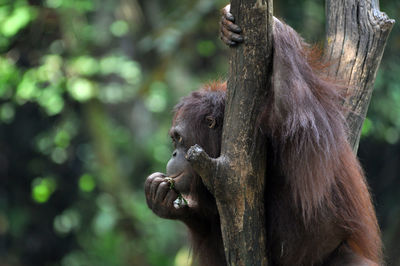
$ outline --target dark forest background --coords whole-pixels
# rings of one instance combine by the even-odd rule
[[[61,265],[65,266],[94,265],[188,265],[190,252],[184,226],[180,223],[157,218],[146,206],[143,190],[144,179],[152,172],[163,171],[173,148],[167,135],[172,114],[171,109],[179,98],[198,88],[202,83],[215,79],[225,79],[228,69],[227,50],[218,38],[220,10],[227,2],[219,0],[184,1],[173,0],[0,0],[0,266],[39,265]],[[372,102],[363,128],[359,154],[372,190],[386,248],[385,252],[388,265],[400,265],[400,29],[396,24],[389,39],[376,82]],[[288,22],[310,42],[321,43],[324,30],[324,1],[312,0],[281,0],[274,3],[275,14]],[[381,9],[394,19],[400,19],[400,2],[396,0],[381,1]]]

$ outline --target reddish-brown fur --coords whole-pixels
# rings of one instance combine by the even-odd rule
[[[340,96],[341,87],[323,78],[323,65],[318,63],[318,53],[307,45],[293,29],[275,19],[274,32],[274,54],[272,88],[267,88],[268,100],[260,113],[259,124],[255,125],[265,137],[265,143],[268,148],[266,167],[266,192],[264,198],[266,214],[267,254],[269,265],[277,266],[342,265],[377,265],[381,263],[381,245],[380,234],[374,210],[362,170],[347,140],[347,130],[340,104],[342,100]],[[159,217],[182,220],[189,228],[195,255],[201,265],[214,266],[226,264],[218,212],[214,198],[207,190],[184,156],[191,145],[198,144],[213,158],[220,156],[222,129],[225,105],[226,83],[214,82],[182,99],[175,109],[175,115],[170,133],[175,149],[167,166],[167,174],[174,178],[175,190],[170,188],[165,174],[155,172],[147,178],[145,184],[146,199],[149,206]],[[172,203],[178,196],[177,189],[188,199],[188,205],[175,208]],[[223,28],[223,39],[229,44],[234,44],[229,39],[229,30]],[[233,22],[223,21],[222,25],[226,27]]]
[[[277,152],[279,168],[289,185],[290,195],[297,210],[305,229],[314,229],[321,220],[330,219],[344,234],[343,238],[352,249],[364,257],[376,262],[380,261],[381,244],[379,229],[363,173],[355,156],[347,140],[345,121],[340,106],[339,87],[321,78],[320,71],[316,66],[315,58],[309,56],[307,46],[293,29],[275,19],[274,32],[274,59],[273,94],[270,102],[264,113],[265,129],[269,131]],[[311,64],[309,59],[314,59]]]
[[[323,79],[321,64],[316,63],[315,57],[307,45],[293,29],[275,19],[274,34],[274,59],[273,86],[263,112],[260,116],[260,129],[264,134],[270,150],[268,159],[267,188],[265,199],[267,214],[268,257],[271,265],[376,265],[381,263],[381,243],[379,230],[370,196],[362,170],[347,140],[346,124],[340,106],[340,87]],[[211,157],[219,157],[220,151],[222,125],[225,100],[226,83],[215,82],[207,85],[182,100],[177,106],[175,110],[184,121],[189,121],[188,130],[194,133],[193,142],[202,146]],[[191,228],[195,251],[203,265],[220,265],[223,254],[219,219],[214,200],[202,184],[200,177],[195,175],[191,193],[207,220],[205,229],[198,232],[197,228]],[[217,128],[212,130],[204,125],[205,116],[213,116],[217,122]]]

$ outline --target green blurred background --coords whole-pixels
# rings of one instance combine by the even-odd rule
[[[0,265],[61,265],[65,266],[92,265],[187,265],[190,252],[186,238],[186,230],[181,223],[157,218],[147,207],[144,199],[143,184],[146,176],[155,171],[163,172],[171,151],[170,139],[167,134],[172,114],[171,110],[178,99],[199,87],[205,81],[226,78],[228,66],[227,51],[218,38],[219,11],[227,1],[215,0],[187,1],[165,0],[0,0]],[[400,41],[399,28],[397,24],[392,31],[376,81],[376,87],[363,131],[359,154],[371,185],[386,247],[385,252],[389,265],[400,265]],[[275,14],[284,19],[311,42],[321,42],[324,30],[324,8],[321,0],[282,0],[275,3]],[[392,19],[400,18],[400,1],[387,0],[381,2],[381,7]]]

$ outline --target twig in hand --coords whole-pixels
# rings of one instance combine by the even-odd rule
[[[169,188],[175,192],[178,196],[178,198],[173,202],[174,208],[178,209],[180,208],[188,205],[188,203],[187,201],[182,195],[175,187],[175,183],[174,179],[170,177],[166,177],[165,180],[166,181],[169,183]]]

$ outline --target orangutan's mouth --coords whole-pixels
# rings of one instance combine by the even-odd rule
[[[168,177],[172,179],[176,179],[180,177],[185,173],[183,171],[177,174],[175,174],[168,176]]]
[[[182,171],[182,172],[168,176],[167,178],[170,180],[169,183],[174,185],[172,185],[175,191],[178,193],[180,192],[179,189],[182,185],[182,184],[181,184],[184,179],[185,173],[185,171]],[[185,182],[182,183],[184,184]]]

